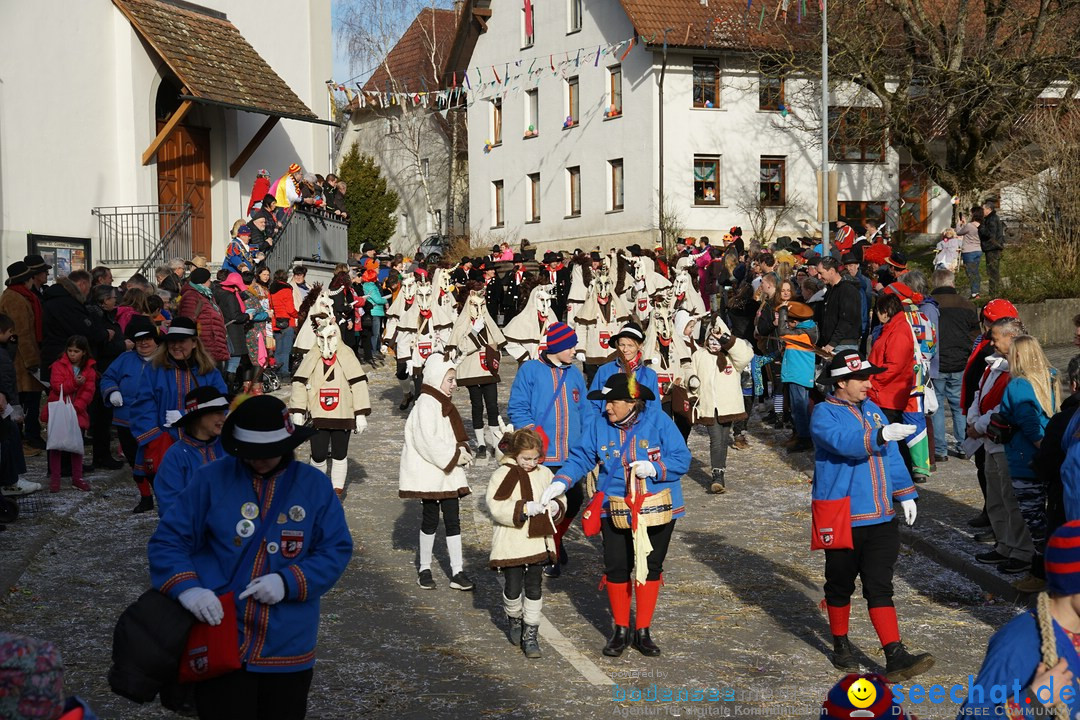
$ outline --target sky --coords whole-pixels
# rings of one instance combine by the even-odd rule
[[[343,0],[332,0],[331,6],[332,18],[333,64],[333,81],[340,83],[351,77],[352,73],[350,72],[349,63],[347,56],[346,49],[340,41],[338,37],[338,21],[339,9]]]

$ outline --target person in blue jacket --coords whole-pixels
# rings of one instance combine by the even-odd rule
[[[635,373],[637,382],[650,389],[654,397],[653,403],[659,408],[661,395],[659,391],[658,377],[653,369],[644,365],[641,350],[645,340],[645,333],[637,323],[630,321],[621,328],[618,333],[612,336],[609,341],[609,346],[614,346],[616,350],[613,359],[603,365],[597,370],[589,387],[591,393],[603,388],[608,378],[617,373]],[[596,413],[590,413],[590,419],[603,419],[605,415],[605,402],[598,400],[591,403]]]
[[[294,448],[309,439],[315,430],[293,425],[283,401],[265,394],[242,401],[227,418],[221,437],[227,456],[204,467],[163,517],[148,546],[152,586],[177,601],[201,622],[220,625],[226,613],[218,596],[232,591],[238,630],[237,643],[242,669],[194,684],[198,716],[204,720],[298,720],[304,717],[313,671],[320,614],[320,598],[333,587],[349,564],[354,546],[341,504],[326,475],[294,458]]]
[[[598,465],[597,494],[600,499],[606,587],[615,627],[602,653],[616,658],[631,644],[645,656],[658,656],[661,650],[651,638],[650,627],[662,580],[663,566],[676,520],[686,514],[680,479],[690,468],[691,454],[680,432],[670,417],[652,402],[656,397],[650,389],[635,381],[632,375],[618,373],[609,377],[604,387],[589,394],[588,400],[602,400],[606,407],[606,419],[586,423],[581,436],[541,499],[543,505],[579,484],[579,480]],[[608,514],[610,496],[629,498],[628,483],[632,481],[643,485],[647,494],[657,494],[670,489],[672,519],[668,522],[646,528],[652,551],[643,558],[637,554],[638,541],[629,530],[616,528]],[[629,629],[631,592],[636,589],[637,600],[635,631],[631,639]]]
[[[130,429],[130,417],[132,405],[139,389],[149,374],[151,360],[158,348],[159,333],[152,320],[146,315],[135,315],[130,320],[125,331],[125,338],[134,345],[133,349],[126,351],[111,363],[101,379],[100,395],[113,409],[113,423],[117,428],[117,433],[122,451],[129,465],[134,471],[139,446]],[[139,503],[133,508],[132,513],[142,513],[153,509],[154,503],[151,487],[145,473],[133,471],[133,477],[140,495]]]
[[[131,432],[139,445],[134,472],[146,475],[151,483],[166,451],[179,437],[177,429],[168,425],[179,418],[185,407],[185,397],[194,387],[213,386],[223,394],[228,392],[221,374],[203,347],[194,320],[180,316],[170,326],[133,398],[130,419]]]
[[[1059,527],[1047,542],[1045,560],[1047,591],[1038,595],[1036,607],[1019,614],[991,637],[981,669],[967,691],[966,699],[957,716],[957,720],[975,717],[1075,717],[1080,710],[1080,690],[1075,679],[1080,670],[1080,660],[1074,639],[1080,635],[1080,616],[1076,610],[1080,597],[1080,521],[1072,520]]]
[[[893,573],[899,550],[899,530],[892,502],[899,501],[908,526],[916,520],[916,491],[896,444],[913,433],[913,427],[898,423],[888,424],[884,411],[867,398],[872,376],[884,370],[867,362],[858,352],[846,351],[836,354],[818,379],[821,384],[834,386],[834,391],[812,410],[811,435],[815,449],[815,468],[812,487],[813,501],[850,499],[850,518],[816,518],[814,533],[825,548],[825,602],[834,643],[833,666],[845,672],[861,671],[847,634],[851,600],[857,576],[861,579],[869,615],[886,655],[886,678],[893,684],[926,671],[935,663],[930,653],[910,654],[901,641],[893,598]],[[851,547],[830,549],[837,536],[832,522],[850,522]],[[818,528],[817,522],[829,523]]]
[[[172,422],[171,426],[179,430],[179,440],[166,451],[155,478],[154,487],[160,517],[164,515],[202,467],[224,456],[220,437],[229,406],[228,399],[214,386],[202,386],[191,390],[185,397],[185,410],[181,418]]]
[[[582,373],[572,364],[578,339],[576,333],[564,322],[552,322],[548,328],[542,350],[538,358],[524,362],[519,368],[512,385],[507,407],[512,429],[536,429],[544,441],[544,464],[555,474],[568,458],[571,446],[580,436],[584,424],[586,384]],[[560,577],[562,565],[567,563],[568,557],[562,545],[562,538],[583,504],[584,496],[582,487],[574,487],[567,494],[565,515],[556,528],[555,541],[559,562],[545,567],[544,574],[548,577]]]

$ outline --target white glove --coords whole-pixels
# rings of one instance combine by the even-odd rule
[[[560,510],[559,504],[554,500],[545,505],[545,512],[549,513],[553,516],[558,514]]]
[[[275,604],[284,599],[285,593],[284,581],[279,574],[275,573],[258,577],[251,581],[246,588],[237,598],[242,600],[252,595],[257,602],[269,605]]]
[[[366,429],[368,425],[368,421],[366,415],[357,415],[355,418],[355,428],[358,435],[363,433]]]
[[[504,435],[508,433],[513,433],[515,430],[512,424],[505,423],[503,419],[499,415],[498,420],[501,435]]]
[[[291,419],[294,426],[303,426],[305,421],[305,414],[301,412],[295,412],[291,414]]]
[[[577,350],[575,354],[575,359],[579,362],[585,363],[586,355],[584,350]]]
[[[545,505],[536,501],[529,501],[525,503],[524,511],[526,516],[531,517],[543,514],[545,513]]]
[[[118,391],[113,391],[108,398],[110,404],[114,407],[123,407],[123,399],[121,393]]]
[[[22,422],[25,417],[24,411],[21,405],[14,405],[10,406],[12,410],[11,419],[16,422]]]
[[[172,427],[176,422],[180,420],[183,416],[181,412],[177,410],[167,410],[165,416],[165,427]]]
[[[225,615],[220,601],[214,592],[208,589],[200,587],[196,587],[183,591],[177,598],[181,605],[195,616],[200,621],[213,625],[219,625]]]
[[[900,505],[904,513],[905,521],[908,526],[911,526],[915,523],[917,515],[917,508],[915,500],[911,499],[906,499],[901,501]]]
[[[541,506],[546,506],[554,499],[564,494],[567,490],[567,485],[563,482],[559,480],[555,480],[546,488],[541,497],[540,502]]]
[[[473,462],[473,457],[468,451],[462,450],[459,456],[458,461],[458,465],[463,467],[468,465]]]
[[[892,423],[882,428],[882,436],[885,441],[900,441],[906,439],[916,431],[916,425],[897,423]]]
[[[656,477],[657,473],[656,469],[653,463],[649,461],[634,461],[631,465],[637,478],[647,478]]]

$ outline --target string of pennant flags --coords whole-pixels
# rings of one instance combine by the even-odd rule
[[[470,106],[478,100],[490,100],[537,87],[547,74],[565,79],[582,68],[599,68],[601,59],[616,57],[621,64],[635,47],[653,45],[657,38],[655,34],[650,38],[638,34],[611,44],[585,47],[539,56],[524,57],[484,67],[474,67],[446,73],[441,88],[432,89],[424,77],[387,80],[383,89],[365,90],[361,81],[341,83],[327,82],[327,89],[335,103],[343,95],[348,106],[356,102],[358,107],[432,107],[441,109],[462,102]],[[808,15],[807,0],[776,0],[773,20],[787,22],[791,3],[796,2],[797,23]],[[719,17],[706,21],[704,49],[708,49],[708,39],[713,28],[719,31],[722,21]],[[758,0],[761,7],[758,23],[759,31],[764,24],[767,6],[772,0]],[[531,0],[524,0],[527,24],[531,24]],[[755,0],[747,0],[746,19],[750,17]],[[817,1],[819,11],[823,10],[824,0]],[[666,50],[667,37],[661,40]]]

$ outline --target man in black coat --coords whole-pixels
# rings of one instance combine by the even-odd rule
[[[1047,528],[1048,536],[1066,521],[1063,500],[1063,490],[1060,470],[1067,454],[1062,449],[1062,441],[1066,430],[1075,413],[1080,406],[1080,355],[1076,355],[1069,363],[1064,383],[1071,393],[1062,403],[1059,412],[1050,419],[1044,430],[1044,435],[1033,461],[1033,465],[1040,479],[1047,483]]]
[[[994,297],[998,296],[1000,284],[1000,261],[1005,245],[1004,226],[991,201],[987,201],[983,203],[984,217],[978,231],[982,251],[986,260],[990,294]]]
[[[106,344],[111,338],[110,331],[103,325],[94,322],[86,305],[86,298],[72,278],[77,275],[73,272],[71,276],[58,279],[56,283],[45,288],[43,303],[43,340],[41,344],[41,377],[47,381],[50,376],[50,366],[64,352],[69,338],[75,335],[81,335],[86,337],[91,348]],[[77,271],[87,275],[86,284],[89,285],[89,274],[84,271]]]
[[[970,300],[956,291],[954,273],[946,269],[940,269],[933,272],[931,295],[939,306],[938,345],[938,368],[933,380],[938,400],[938,409],[933,415],[934,436],[937,440],[937,460],[942,461],[948,458],[945,442],[946,417],[945,406],[947,400],[953,421],[953,433],[959,447],[966,434],[966,425],[964,419],[966,408],[961,402],[961,390],[965,369],[979,331],[978,311]]]
[[[502,308],[502,285],[496,277],[496,272],[493,264],[487,261],[483,261],[474,269],[481,274],[481,281],[485,286],[485,298],[488,311],[492,318],[497,321]]]
[[[547,284],[552,285],[552,309],[560,320],[566,320],[566,311],[571,282],[571,270],[565,267],[560,253],[549,252],[544,255],[543,261],[546,268],[543,275]]]
[[[515,266],[502,277],[502,306],[505,323],[510,321],[518,312],[521,300],[523,282],[531,275],[524,268],[525,258],[521,253],[515,253],[513,261]]]
[[[852,282],[843,280],[842,267],[839,260],[833,257],[824,257],[820,265],[820,277],[828,286],[822,307],[819,343],[824,350],[835,353],[842,349],[857,351],[862,330],[861,316],[861,301],[859,287]]]

